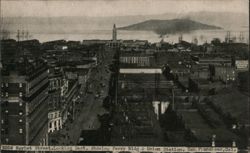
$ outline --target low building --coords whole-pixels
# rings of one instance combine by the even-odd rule
[[[83,87],[84,86],[89,78],[91,69],[89,68],[74,67],[72,68],[64,68],[65,74],[68,79],[78,79],[79,85],[80,83]]]
[[[62,63],[59,64],[59,66],[64,68],[65,69],[70,70],[67,68],[71,68],[75,69],[73,68],[82,69],[89,69],[95,67],[97,65],[97,61],[91,60],[86,60],[82,61],[70,61]]]
[[[232,61],[231,58],[215,57],[210,57],[212,58],[208,57],[199,57],[198,64],[201,65],[226,65],[230,66],[232,65]]]
[[[208,79],[210,78],[210,74],[209,65],[200,65],[194,64],[196,65],[192,65],[191,68],[191,76],[194,78]]]
[[[6,40],[0,40],[1,48],[2,63],[6,63],[10,61],[16,57],[17,57],[19,53],[18,54],[17,48],[18,42],[17,44],[16,40],[12,39],[8,39]]]
[[[133,64],[137,66],[151,66],[152,62],[152,61],[154,58],[153,56],[149,56],[147,55],[143,56],[139,55],[140,56],[132,55],[122,55],[120,58],[120,63],[123,64]]]
[[[218,80],[220,80],[224,82],[233,81],[235,81],[237,77],[236,71],[234,67],[228,66],[215,66],[214,69],[215,69],[215,73],[213,79]]]
[[[194,92],[209,91],[211,88],[212,90],[211,82],[206,79],[196,78],[189,78],[189,91]]]
[[[121,45],[125,47],[137,48],[146,47],[144,46],[148,45],[148,41],[146,40],[123,40],[121,43]]]
[[[179,64],[174,64],[168,65],[170,70],[170,74],[171,72],[174,76],[178,77],[178,79],[186,78],[190,76],[191,70],[190,71],[191,65],[189,64],[185,64],[181,62],[177,63]]]
[[[176,48],[170,48],[166,51],[171,52],[178,52],[180,51]]]
[[[79,41],[68,41],[67,44],[69,50],[74,49],[80,49],[81,45],[81,42]]]
[[[162,69],[160,68],[120,68],[119,72],[122,74],[162,74]]]
[[[249,60],[236,60],[235,62],[236,70],[239,71],[249,71]]]
[[[82,41],[82,45],[88,45],[86,46],[91,45],[102,45],[106,44],[111,40],[104,40],[96,39],[93,39],[89,40],[84,40]]]
[[[162,65],[176,65],[180,63],[180,62],[184,64],[186,62],[187,62],[191,61],[190,56],[188,52],[157,52],[155,55],[155,60],[156,64],[161,66]]]
[[[55,67],[53,66],[55,63],[59,64],[57,63],[62,63],[67,61],[68,59],[69,61],[69,54],[68,56],[69,52],[66,50],[61,50],[63,51],[57,50],[47,50],[44,55],[44,58],[48,61],[48,65],[51,67]]]
[[[223,125],[223,121],[218,118],[213,118],[211,117],[218,115],[210,109],[204,109],[202,113],[199,109],[192,108],[190,109],[181,109],[177,110],[177,114],[184,124],[186,131],[186,138],[187,140],[195,142],[196,145],[200,145],[207,146],[212,144],[212,137],[216,137],[215,142],[216,146],[229,146],[231,147],[233,139],[234,140],[238,142],[239,142],[239,137],[235,134],[227,129],[221,126],[222,123]],[[216,128],[211,128],[211,124],[215,123]]]
[[[53,40],[55,41],[50,41],[42,43],[41,48],[44,50],[53,50],[61,48],[62,50],[62,46],[67,46],[67,44],[66,40]]]

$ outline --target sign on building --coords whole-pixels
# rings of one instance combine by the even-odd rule
[[[239,70],[248,70],[249,66],[249,61],[247,60],[236,60],[235,65],[236,65],[236,69]]]

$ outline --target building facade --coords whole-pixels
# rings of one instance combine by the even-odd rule
[[[215,66],[215,72],[214,79],[223,81],[224,82],[231,81],[235,81],[237,77],[236,71],[234,67],[228,66]]]
[[[2,84],[1,82],[2,99],[1,108],[2,106],[1,117],[1,121],[2,125],[1,134],[2,144],[26,144],[47,145],[47,124],[48,120],[47,116],[48,112],[48,85],[49,85],[47,69],[47,65],[44,61],[39,59],[35,60],[22,59],[17,63],[4,66],[2,73]]]
[[[80,87],[78,81],[79,80],[68,80],[67,87],[67,92],[62,93],[62,108],[61,112],[62,118],[62,124],[64,124],[67,120],[72,121],[74,120],[75,116],[75,106],[76,102],[78,99],[79,98],[78,95]],[[65,88],[65,86],[62,87]]]
[[[50,81],[49,90],[49,104],[48,121],[48,131],[49,133],[52,132],[59,130],[62,128],[62,118],[61,114],[62,102],[62,96],[61,98],[62,93],[67,92],[67,89],[68,88],[63,88],[67,83],[66,79],[64,77],[63,73],[59,67],[54,67],[56,68],[51,69],[49,76],[49,83]],[[64,91],[65,89],[66,91]]]
[[[48,116],[49,121],[48,124],[48,131],[49,133],[60,130],[61,128],[62,130],[62,118],[61,111],[56,109],[54,110],[49,111]]]
[[[151,64],[153,57],[149,56],[143,56],[145,57],[137,56],[122,56],[124,57],[120,57],[120,63],[131,64],[136,64],[138,66],[151,66]]]
[[[117,31],[115,23],[113,26],[113,33],[112,38],[113,42],[116,42],[117,40]]]

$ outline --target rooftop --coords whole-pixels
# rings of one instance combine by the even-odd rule
[[[23,76],[27,75],[31,75],[37,70],[41,68],[46,69],[47,67],[47,65],[44,60],[40,59],[36,59],[24,57],[25,58],[21,57],[18,61],[14,61],[13,63],[4,64],[3,66],[2,73],[3,76],[13,75],[12,74]]]
[[[139,67],[135,68],[137,67],[133,68],[120,68],[119,72],[122,74],[162,74],[162,69],[158,67],[158,68],[147,67],[143,67],[137,68]]]
[[[216,95],[212,97],[213,101],[214,104],[222,108],[222,111],[225,113],[229,113],[234,117],[242,124],[250,123],[249,122],[249,98],[248,96],[243,94],[237,90],[236,89],[232,89],[228,90],[224,89],[225,90],[221,91]]]
[[[182,116],[183,121],[185,122],[185,127],[186,125],[197,138],[200,141],[211,141],[212,135],[216,134],[216,141],[222,141],[220,142],[226,141],[231,142],[234,140],[238,139],[238,137],[236,135],[224,128],[211,128],[201,116],[198,112],[198,110],[179,110],[177,113]]]

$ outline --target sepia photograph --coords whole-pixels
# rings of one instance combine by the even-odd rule
[[[179,153],[183,152],[230,153],[250,153],[250,139],[249,46],[249,0],[0,0],[0,109],[1,113],[0,153],[56,152],[135,153]]]

